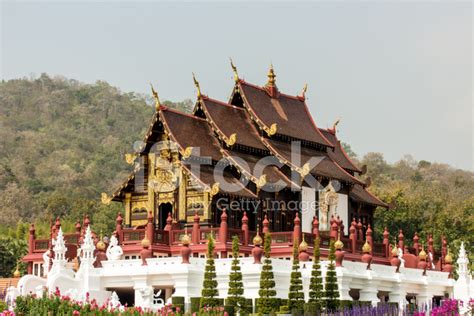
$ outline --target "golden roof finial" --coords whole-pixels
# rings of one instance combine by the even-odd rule
[[[273,64],[271,62],[269,71],[267,75],[268,78],[267,85],[267,86],[272,87],[276,86],[275,85],[276,79],[275,81],[276,76],[274,72]]]
[[[335,132],[336,130],[337,125],[340,123],[341,118],[340,117],[338,118],[337,119],[333,124],[332,130],[333,129]]]
[[[158,94],[151,83],[150,83],[152,94],[153,97],[155,101],[155,108],[158,110],[161,105],[160,100]]]
[[[302,98],[305,98],[305,95],[307,91],[308,85],[306,82],[302,90],[301,95]]]
[[[232,58],[230,58],[231,67],[233,71],[234,75],[234,81],[237,83],[239,80],[239,78],[236,66],[234,64]]]
[[[199,83],[196,78],[194,72],[192,73],[193,77],[193,80],[195,85],[197,89],[197,92],[198,98],[202,98],[200,97],[202,96]]]

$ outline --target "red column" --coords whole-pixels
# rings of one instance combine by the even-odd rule
[[[330,238],[334,240],[338,239],[337,238],[338,232],[338,226],[336,221],[334,220],[332,223],[330,230]]]
[[[31,224],[29,231],[29,235],[28,246],[29,254],[32,254],[34,250],[34,242],[36,237],[35,234],[35,228],[34,224]]]
[[[356,252],[356,244],[357,236],[356,229],[355,224],[356,226],[355,220],[355,218],[351,224],[349,231],[350,233],[349,237],[351,241],[351,252],[354,253]]]
[[[270,232],[268,225],[269,227],[269,222],[266,214],[265,214],[263,222],[263,227],[262,232],[264,236],[265,234]]]
[[[404,237],[402,229],[399,230],[398,241],[398,247],[404,251]]]
[[[416,231],[413,238],[413,246],[415,250],[415,255],[418,256],[419,252],[419,237]]]
[[[388,259],[390,254],[389,251],[389,233],[387,227],[384,228],[383,237],[383,243],[386,255],[386,256]]]
[[[147,218],[148,220],[146,227],[147,237],[150,242],[150,244],[153,244],[154,234],[153,216],[153,213],[150,211]]]
[[[123,219],[121,213],[119,212],[116,219],[116,233],[119,244],[123,241],[123,236],[122,227]]]
[[[244,211],[242,219],[242,223],[243,239],[243,245],[247,246],[249,243],[249,231],[248,222],[248,218],[245,211]]]
[[[227,217],[226,211],[227,210],[223,209],[221,217],[221,220],[219,230],[219,239],[220,243],[224,244],[225,246],[227,239],[228,230]]]
[[[301,235],[301,221],[299,217],[298,213],[297,211],[295,217],[294,221],[293,238],[293,242],[300,242],[298,241],[302,239],[300,237]]]
[[[316,239],[317,238],[319,237],[319,222],[317,216],[314,216],[313,222],[312,224],[312,228],[313,226],[312,232]]]
[[[358,230],[357,239],[359,240],[363,240],[363,229],[362,231],[363,226],[361,220],[361,218],[359,218],[357,225],[357,232]]]
[[[370,253],[372,256],[373,252],[373,243],[372,230],[370,224],[368,224],[368,227],[366,231],[366,240],[369,245],[370,245],[371,249]]]
[[[200,223],[200,218],[197,211],[195,213],[193,226],[192,233],[192,242],[195,244],[199,244],[200,238],[200,226],[199,221]]]

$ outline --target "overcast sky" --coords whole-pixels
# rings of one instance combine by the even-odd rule
[[[264,85],[269,64],[273,62],[280,90],[292,94],[298,94],[306,81],[309,85],[307,102],[318,126],[328,128],[337,117],[342,117],[338,135],[361,156],[370,151],[382,152],[388,161],[393,162],[410,153],[415,159],[449,163],[455,167],[473,170],[472,29],[472,8],[470,2],[439,1],[435,2],[300,2],[219,3],[205,2],[194,3],[148,2],[88,2],[81,4],[40,1],[36,3],[3,1],[1,5],[1,79],[8,79],[41,74],[60,75],[90,83],[103,79],[125,91],[148,92],[150,82],[154,83],[162,99],[177,101],[196,96],[190,72],[195,72],[204,93],[226,101],[233,85],[229,57],[233,58],[242,78],[253,83]]]

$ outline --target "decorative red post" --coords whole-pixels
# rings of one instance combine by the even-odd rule
[[[31,224],[29,229],[29,233],[28,246],[29,254],[32,254],[34,250],[34,242],[36,238],[35,233],[35,228],[34,224]]]
[[[200,223],[200,218],[197,211],[195,213],[193,226],[192,235],[192,240],[193,244],[199,244],[200,240],[200,226],[199,221]]]
[[[362,262],[366,263],[367,265],[367,270],[371,270],[371,264],[373,259],[372,252],[372,248],[370,244],[367,239],[366,240],[362,248],[362,250],[363,254],[361,258]]]
[[[172,216],[170,211],[168,214],[168,216],[166,220],[166,224],[163,230],[166,231],[171,231],[172,227],[172,220],[173,222]]]
[[[432,254],[433,256],[434,254],[434,248],[433,243],[434,243],[432,234],[429,234],[428,245],[428,252]]]
[[[404,237],[402,229],[399,230],[398,241],[398,248],[402,249],[403,251],[404,249]]]
[[[141,241],[142,249],[140,252],[140,254],[142,261],[142,265],[147,265],[146,259],[151,258],[153,257],[153,253],[152,249],[150,249],[151,244],[146,234],[143,240]]]
[[[260,236],[257,227],[257,234],[253,239],[254,248],[252,250],[252,255],[254,259],[254,264],[261,264],[261,259],[263,255],[263,250],[261,247],[262,242],[262,238]]]
[[[248,218],[245,211],[244,211],[242,219],[242,223],[243,239],[243,245],[246,246],[249,244],[249,233]]]
[[[90,225],[90,221],[89,216],[90,215],[86,214],[83,222],[83,226],[84,230],[88,228],[87,227]]]
[[[123,233],[122,228],[123,218],[121,213],[119,212],[116,219],[116,233],[119,244],[121,244],[123,240]]]
[[[368,227],[366,231],[366,241],[370,246],[371,249],[370,254],[373,255],[373,243],[372,230],[370,224],[368,224]]]
[[[415,255],[419,256],[419,247],[420,249],[419,241],[419,237],[416,231],[413,238],[413,246],[415,250]]]
[[[316,217],[315,215],[312,223],[312,232],[315,238],[319,238],[320,234],[319,233],[319,223],[317,215]]]
[[[359,240],[363,240],[363,229],[362,231],[363,226],[361,220],[361,218],[359,218],[357,225],[357,232],[358,230],[357,239]]]
[[[300,262],[305,262],[309,261],[310,256],[309,255],[307,252],[308,248],[308,244],[306,243],[304,237],[304,233],[303,235],[303,239],[298,248],[299,252],[298,258]]]
[[[297,211],[294,220],[293,238],[293,243],[296,242],[302,238],[300,238],[301,234],[301,225],[300,227],[301,221],[299,217],[298,213]]]
[[[392,266],[397,266],[396,271],[397,273],[401,272],[399,270],[401,264],[401,260],[398,257],[398,249],[396,244],[395,243],[391,251],[392,258],[391,258],[390,262]]]
[[[449,276],[447,277],[452,278],[453,276],[453,264],[452,266],[453,259],[450,253],[449,254],[449,250],[447,250],[447,254],[444,259],[445,264],[444,265],[442,271],[444,272],[448,272],[449,274]]]
[[[191,241],[189,236],[186,231],[185,236],[183,236],[181,240],[182,242],[181,254],[182,258],[182,264],[187,264],[191,263],[189,261],[192,250],[189,247],[189,245]]]
[[[356,225],[355,219],[354,219],[351,224],[350,228],[349,229],[350,234],[349,237],[351,241],[351,252],[354,253],[356,252],[356,244],[357,236],[356,229],[355,225]]]
[[[331,226],[330,233],[330,237],[332,240],[336,240],[338,232],[338,226],[336,221],[334,220]]]
[[[426,270],[428,265],[426,261],[427,257],[427,255],[425,251],[424,252],[424,248],[422,245],[421,251],[420,251],[418,256],[419,260],[418,265],[417,263],[417,268],[423,270],[423,275],[426,275]]]
[[[228,229],[227,219],[228,217],[226,213],[226,209],[223,209],[221,217],[221,220],[219,230],[219,242],[225,245],[227,241]]]
[[[265,234],[270,232],[268,225],[269,227],[269,221],[266,214],[265,214],[263,222],[263,227],[262,232],[265,236]]]
[[[386,227],[384,228],[383,237],[383,243],[385,251],[385,255],[388,259],[390,254],[389,243],[389,235],[388,228]]]
[[[343,250],[344,245],[340,239],[340,232],[339,230],[337,240],[334,245],[336,250],[335,257],[336,255],[336,267],[342,267],[342,263],[345,255],[345,253]]]
[[[146,231],[148,238],[149,239],[151,244],[153,244],[154,229],[153,220],[153,213],[150,211],[148,214],[147,220]]]

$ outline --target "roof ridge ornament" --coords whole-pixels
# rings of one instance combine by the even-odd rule
[[[304,99],[306,98],[306,94],[308,86],[308,85],[306,82],[301,92],[301,98]]]
[[[238,83],[240,79],[239,78],[237,70],[237,68],[234,64],[232,58],[229,58],[230,60],[231,67],[233,71],[234,75],[234,80],[237,84]]]
[[[271,62],[270,67],[270,68],[267,75],[268,79],[267,84],[268,87],[275,87],[276,79],[275,81],[276,76],[274,72],[273,64]]]
[[[161,104],[158,94],[151,83],[150,83],[152,94],[153,97],[155,101],[155,109],[158,110],[159,110],[159,109],[161,105]]]
[[[202,96],[200,88],[200,85],[195,76],[194,72],[192,73],[194,84],[195,85],[197,89],[197,94],[199,100],[200,98],[201,100]]]
[[[335,135],[337,126],[340,122],[341,120],[340,116],[339,118],[337,118],[335,122],[333,124],[331,129],[330,129],[331,131],[331,133],[332,131]]]

